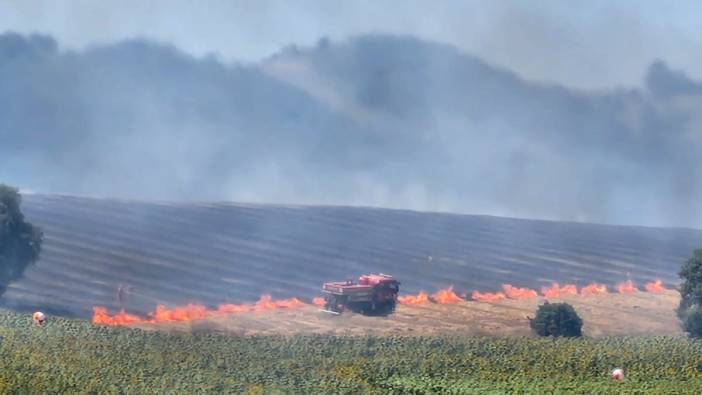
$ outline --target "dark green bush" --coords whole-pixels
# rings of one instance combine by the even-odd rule
[[[682,267],[679,274],[683,282],[680,288],[681,300],[677,312],[681,322],[683,330],[688,333],[693,337],[702,337],[702,249],[697,249]]]
[[[0,296],[3,294],[9,283],[21,278],[27,266],[33,263],[38,259],[41,248],[42,233],[39,228],[26,221],[20,209],[21,197],[17,189],[0,183]]]
[[[530,319],[530,326],[533,331],[540,336],[569,337],[580,337],[582,334],[581,330],[583,322],[571,305],[564,303],[556,303],[552,304],[547,302],[538,308],[535,319]]]
[[[683,330],[688,333],[693,337],[702,337],[702,308],[698,305],[693,305],[683,309],[678,309],[678,314],[681,320]]]

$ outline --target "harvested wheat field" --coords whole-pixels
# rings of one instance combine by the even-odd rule
[[[214,330],[240,335],[258,335],[281,334],[392,335],[398,334],[411,335],[444,334],[499,336],[527,336],[531,334],[528,319],[545,299],[540,297],[527,300],[503,300],[492,303],[465,301],[444,305],[429,302],[420,306],[399,306],[394,314],[383,317],[371,317],[346,312],[340,315],[331,315],[306,304],[294,309],[232,314],[207,319],[179,322],[135,324],[135,327],[150,330],[175,331],[195,331]],[[584,321],[584,335],[592,337],[598,337],[618,335],[661,335],[680,336],[681,332],[674,311],[679,299],[677,291],[668,290],[661,294],[642,292],[624,295],[612,294],[585,297],[575,296],[548,300],[553,303],[562,301],[572,304]]]
[[[43,228],[47,236],[39,263],[27,270],[24,278],[10,285],[1,305],[17,311],[43,311],[53,315],[93,318],[95,306],[102,306],[107,322],[122,309],[128,313],[119,324],[158,330],[215,330],[238,334],[296,334],[300,333],[369,334],[404,334],[529,335],[528,318],[544,300],[571,302],[584,320],[584,333],[589,336],[636,334],[681,335],[674,311],[677,304],[677,270],[695,247],[702,245],[702,231],[690,229],[629,227],[364,208],[275,206],[219,203],[174,204],[29,194],[22,205],[30,219]],[[385,317],[368,317],[347,313],[337,316],[321,313],[312,303],[324,281],[352,278],[371,272],[390,273],[400,280],[400,302],[395,313]],[[435,294],[412,301],[419,291],[435,292],[453,285],[458,294],[444,301]],[[266,293],[282,304],[262,309],[252,302]],[[160,304],[166,318],[155,325],[149,315]],[[170,313],[189,304],[196,307],[194,312],[185,312]],[[649,293],[646,286],[658,279],[658,291]],[[547,289],[553,283],[571,284],[559,289]],[[513,288],[500,288],[509,282]]]

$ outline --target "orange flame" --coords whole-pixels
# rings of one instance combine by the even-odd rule
[[[203,305],[193,304],[187,304],[189,305],[176,307],[172,309],[168,309],[163,305],[157,305],[155,310],[156,311],[149,315],[153,317],[150,321],[159,322],[175,322],[190,321],[200,319],[208,318],[214,315],[214,312],[208,311]]]
[[[528,299],[537,297],[538,295],[536,291],[532,289],[526,288],[520,288],[514,287],[509,284],[503,284],[502,288],[506,296],[511,299]]]
[[[446,289],[442,289],[433,294],[432,297],[436,303],[441,304],[453,304],[458,303],[463,300],[453,292],[453,286],[451,286]]]
[[[248,312],[260,312],[281,309],[292,309],[300,307],[304,304],[298,298],[292,298],[280,300],[273,300],[270,295],[262,295],[260,299],[254,304],[222,304],[213,310],[208,310],[205,306],[198,304],[190,304],[169,309],[163,305],[157,305],[154,312],[150,313],[148,319],[141,318],[127,313],[123,310],[112,316],[109,315],[106,308],[97,306],[93,308],[93,315],[92,320],[93,324],[113,326],[121,326],[144,323],[181,322],[210,318],[227,314],[243,313]]]
[[[146,322],[142,319],[140,317],[128,314],[123,310],[113,316],[111,316],[107,313],[107,309],[103,307],[93,307],[93,312],[92,323],[98,325],[102,325],[119,326],[132,324]]]
[[[220,304],[217,309],[217,313],[220,315],[242,313],[249,312],[252,310],[252,306],[248,304]]]
[[[594,283],[593,283],[586,286],[581,289],[580,294],[583,296],[589,296],[606,294],[608,293],[607,286],[602,284]]]
[[[324,298],[318,297],[316,297],[312,299],[312,304],[315,306],[319,307],[323,307],[325,305],[325,301]]]
[[[561,287],[558,283],[553,283],[551,287],[544,287],[540,289],[544,297],[549,298],[559,298],[565,296],[573,296],[577,295],[577,287],[572,284],[567,284]]]
[[[400,296],[398,298],[398,303],[405,305],[412,305],[416,306],[418,305],[422,305],[428,302],[429,300],[428,294],[422,291],[416,295],[412,295]]]
[[[482,293],[478,291],[473,291],[471,295],[472,300],[482,302],[486,302],[490,303],[499,301],[505,299],[505,295],[501,292],[493,293]]]
[[[638,290],[631,280],[627,280],[626,282],[619,283],[615,286],[620,294],[624,294],[638,292]]]
[[[664,293],[666,289],[662,286],[662,282],[659,278],[653,282],[649,282],[645,284],[645,288],[647,292],[651,293],[658,294]]]

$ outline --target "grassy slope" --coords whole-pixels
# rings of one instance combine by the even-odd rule
[[[276,297],[316,297],[321,281],[341,279],[368,272],[388,272],[400,277],[403,292],[430,291],[453,284],[457,291],[494,290],[504,281],[519,286],[539,287],[553,281],[584,283],[596,281],[611,285],[629,276],[640,284],[658,276],[669,286],[677,281],[677,269],[695,247],[702,246],[702,230],[610,226],[363,208],[335,207],[301,207],[219,204],[197,204],[179,205],[39,195],[27,195],[22,206],[29,219],[43,227],[47,236],[40,262],[26,272],[26,278],[12,285],[0,303],[18,310],[40,309],[56,314],[87,316],[93,303],[116,308],[115,291],[120,282],[136,287],[125,307],[140,314],[152,310],[156,302],[172,305],[195,301],[210,305],[226,302],[254,301],[265,291]]]
[[[231,337],[213,333],[169,334],[92,326],[86,321],[54,318],[44,327],[34,327],[26,316],[0,310],[0,393],[108,393],[161,394],[184,393],[442,393],[564,393],[598,394],[619,393],[699,394],[702,390],[702,343],[675,337],[559,340],[530,338],[400,337],[269,336],[265,337]],[[624,383],[611,383],[607,374],[617,365],[627,368],[628,380]]]

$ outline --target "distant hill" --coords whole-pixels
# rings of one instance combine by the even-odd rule
[[[616,226],[354,207],[310,206],[287,206],[221,203],[178,204],[29,194],[24,196],[23,209],[29,220],[43,227],[46,237],[40,261],[27,271],[24,279],[11,285],[0,304],[18,310],[40,309],[56,314],[88,316],[94,304],[117,308],[116,291],[119,283],[136,287],[124,305],[131,311],[145,313],[161,302],[169,305],[199,302],[209,305],[256,300],[263,292],[278,297],[316,297],[321,283],[326,280],[344,279],[370,272],[383,272],[395,275],[402,281],[401,292],[433,291],[453,284],[459,293],[475,290],[490,291],[507,282],[517,286],[540,287],[554,281],[583,284],[595,281],[611,285],[630,278],[639,284],[660,277],[669,288],[678,282],[677,270],[693,249],[702,246],[702,230]]]

